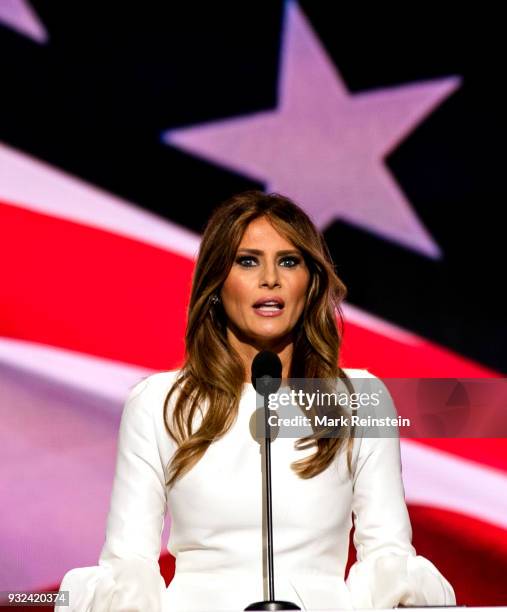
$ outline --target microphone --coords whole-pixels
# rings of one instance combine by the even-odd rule
[[[267,350],[263,350],[258,353],[252,361],[251,372],[251,377],[252,383],[257,393],[264,397],[276,392],[280,386],[282,371],[282,364],[277,354]],[[267,431],[265,422],[266,412],[264,408],[257,408],[251,415],[249,426],[251,435],[254,440],[260,444],[265,437]],[[270,427],[270,440],[273,441],[278,437],[279,427],[276,425]]]
[[[251,372],[251,377],[253,386],[260,395],[265,396],[275,392],[280,388],[282,373],[282,364],[280,359],[277,354],[268,350],[263,350],[258,353],[252,361]]]
[[[264,411],[265,437],[264,472],[266,479],[266,495],[264,509],[267,525],[267,550],[268,572],[268,600],[250,604],[244,609],[248,611],[301,610],[295,603],[275,599],[273,557],[272,501],[271,472],[271,432],[268,417],[268,405],[269,395],[276,392],[281,385],[282,365],[278,355],[268,350],[263,350],[256,355],[252,362],[251,371],[251,377],[252,383],[257,393],[264,397]]]

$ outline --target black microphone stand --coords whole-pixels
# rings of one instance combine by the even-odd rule
[[[301,610],[298,606],[292,602],[275,600],[274,575],[273,549],[272,508],[271,465],[271,430],[268,413],[268,408],[269,394],[277,391],[280,385],[280,380],[275,379],[270,376],[264,376],[257,381],[256,390],[263,396],[264,404],[264,440],[265,444],[264,463],[264,472],[266,476],[266,503],[265,508],[267,523],[267,550],[268,572],[268,600],[259,602],[252,603],[245,608],[246,611],[266,611],[289,610]]]

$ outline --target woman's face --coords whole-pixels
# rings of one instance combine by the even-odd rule
[[[290,242],[276,231],[265,216],[252,221],[247,227],[240,244],[232,267],[223,285],[221,299],[227,318],[228,333],[232,333],[241,340],[251,341],[257,345],[268,347],[290,334],[303,311],[310,275],[301,252]]]

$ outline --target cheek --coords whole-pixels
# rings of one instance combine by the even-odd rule
[[[299,307],[303,307],[305,302],[307,293],[309,289],[309,274],[305,274],[296,279],[292,288],[292,292],[293,296]]]
[[[231,274],[224,283],[222,291],[222,300],[225,307],[234,308],[248,300],[251,293],[247,283],[241,276],[235,274]]]

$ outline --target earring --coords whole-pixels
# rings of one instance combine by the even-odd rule
[[[220,300],[219,296],[216,294],[212,294],[210,298],[210,302],[214,305],[216,305]]]

